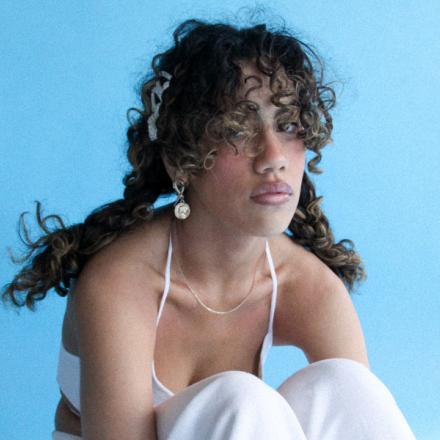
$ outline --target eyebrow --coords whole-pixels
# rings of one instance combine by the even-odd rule
[[[287,104],[285,104],[280,107],[278,106],[273,115],[273,119],[275,119],[289,112],[288,109],[286,112],[286,109],[290,106]],[[253,109],[257,115],[258,114],[261,118],[261,112],[262,106],[258,103],[252,100],[245,97],[246,98],[240,99],[239,100],[240,103],[242,100],[246,101],[250,101],[253,103],[257,104],[258,108],[258,110]],[[273,104],[270,98],[266,101],[269,104]]]
[[[279,108],[275,111],[274,116],[275,118],[286,112],[285,110],[286,106]]]
[[[281,116],[290,112],[286,111],[287,106],[277,108],[275,111],[273,115],[273,119],[276,119]],[[257,112],[258,114],[261,112]]]

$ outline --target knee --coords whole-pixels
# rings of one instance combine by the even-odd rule
[[[340,392],[345,392],[358,394],[365,396],[371,396],[384,397],[393,399],[391,393],[382,381],[367,367],[361,363],[350,359],[340,358],[329,359],[317,367],[322,372],[321,377],[321,381],[325,382],[334,387],[337,387]]]
[[[219,397],[228,408],[238,410],[253,408],[253,409],[262,408],[269,406],[280,406],[288,405],[284,398],[275,390],[253,374],[236,370],[225,372],[216,376],[212,383],[213,386],[218,387],[219,391]]]
[[[156,422],[158,429],[159,438],[183,438],[180,433],[185,432],[185,438],[290,438],[290,434],[297,434],[294,438],[304,439],[299,422],[286,400],[276,391],[257,377],[249,373],[236,370],[216,374],[194,384],[170,398],[157,407]]]
[[[388,389],[378,377],[362,363],[350,359],[342,358],[332,358],[313,363],[298,371],[283,382],[277,390],[282,394],[286,393],[290,394],[299,392],[313,394],[318,390],[321,395],[328,393],[330,395],[334,394],[355,397],[373,397],[376,399],[386,399],[391,402],[395,400]]]

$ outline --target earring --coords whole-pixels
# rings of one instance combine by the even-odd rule
[[[181,181],[173,181],[173,187],[177,194],[177,200],[174,209],[174,213],[176,218],[183,220],[187,218],[190,214],[190,207],[184,199],[183,193],[185,189],[185,184]]]

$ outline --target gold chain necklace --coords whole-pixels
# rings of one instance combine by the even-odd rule
[[[248,293],[240,303],[236,306],[230,310],[226,311],[221,311],[215,310],[211,308],[205,304],[203,302],[197,294],[190,285],[185,275],[181,266],[178,258],[176,258],[179,270],[183,277],[186,285],[189,290],[193,295],[199,304],[208,311],[212,313],[221,315],[228,314],[238,309],[246,300],[250,295],[252,293],[256,277],[257,270],[259,261],[259,259],[257,263],[256,268],[251,287]],[[173,219],[174,226],[174,230],[176,239],[177,244],[177,228],[176,223]]]

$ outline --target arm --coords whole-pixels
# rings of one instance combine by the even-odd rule
[[[301,253],[301,264],[296,271],[303,274],[286,287],[286,292],[280,312],[280,318],[277,330],[281,341],[286,345],[294,345],[302,350],[310,363],[329,358],[347,358],[360,362],[369,368],[366,345],[360,322],[351,298],[343,282],[332,270],[314,255]]]
[[[124,270],[120,262],[113,262],[93,260],[84,269],[79,278],[73,294],[78,327],[78,338],[81,361],[81,415],[82,435],[85,440],[105,439],[110,440],[116,439],[137,440],[156,439],[155,421],[152,396],[151,367],[153,357],[156,327],[157,302],[154,293],[148,289],[148,282],[139,282],[139,270],[128,264]]]
[[[304,342],[303,349],[309,363],[315,362],[323,359],[336,357],[352,359],[361,363],[370,369],[366,345],[360,321],[348,291],[340,278],[329,269],[324,271],[321,281],[316,289],[308,308],[309,323],[307,331],[307,338]]]

